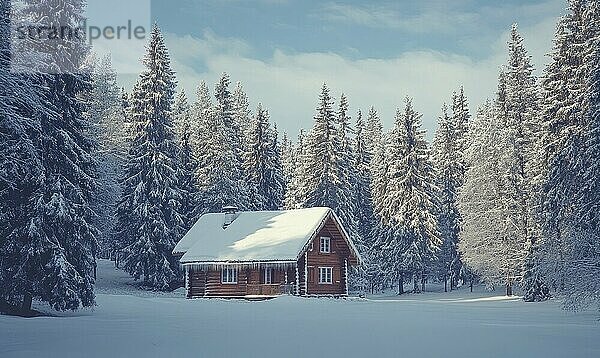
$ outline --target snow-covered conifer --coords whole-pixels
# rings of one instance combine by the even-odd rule
[[[99,182],[98,193],[94,208],[97,215],[95,222],[99,229],[99,245],[102,257],[110,257],[111,253],[115,248],[114,228],[115,224],[116,205],[120,195],[120,186],[119,179],[122,175],[122,167],[127,151],[125,120],[122,109],[121,96],[117,83],[117,75],[111,64],[111,58],[109,54],[102,58],[94,68],[92,74],[93,86],[86,112],[91,123],[95,128],[94,133],[98,139],[98,153],[96,158]]]
[[[351,228],[354,222],[352,211],[350,207],[351,196],[350,184],[344,173],[345,169],[341,165],[344,161],[341,146],[340,127],[338,123],[338,115],[334,112],[332,99],[328,87],[323,83],[319,97],[319,104],[316,110],[313,127],[309,133],[306,142],[306,150],[302,157],[302,170],[298,184],[300,202],[303,207],[323,206],[330,207],[340,218],[343,224]],[[347,111],[347,103],[343,102],[341,113],[345,118]],[[344,139],[345,144],[350,142]],[[347,123],[347,118],[343,121]],[[349,164],[349,160],[345,164]]]
[[[407,97],[404,111],[397,110],[394,127],[388,135],[385,158],[387,166],[385,192],[379,212],[383,224],[388,226],[391,230],[386,242],[382,246],[388,268],[399,280],[405,271],[412,276],[414,283],[414,290],[418,292],[418,281],[423,285],[424,275],[431,266],[441,243],[435,217],[435,210],[433,178],[433,170],[429,155],[429,151],[420,122],[421,115],[413,109],[411,100]]]
[[[284,207],[287,209],[293,209],[301,207],[302,201],[303,183],[302,178],[304,173],[305,163],[303,159],[306,152],[306,136],[303,129],[300,129],[296,143],[290,150],[289,161],[287,165],[289,169],[289,174],[290,176],[286,188],[284,203]]]
[[[180,181],[179,186],[182,191],[181,212],[184,218],[184,227],[187,231],[194,223],[196,208],[196,201],[198,196],[194,174],[197,164],[192,139],[193,130],[191,109],[184,91],[180,91],[176,96],[173,109],[174,130],[176,137],[177,143],[179,167],[178,166]]]
[[[282,206],[284,190],[283,174],[277,141],[277,135],[274,129],[269,125],[269,116],[268,111],[259,104],[248,128],[247,132],[248,138],[247,151],[245,157],[245,172],[247,176],[246,181],[249,187],[250,199],[251,207],[256,210],[277,210]]]
[[[216,103],[212,105],[210,95],[206,86],[202,83],[198,91],[198,101],[194,106],[195,122],[198,126],[197,135],[198,164],[195,175],[199,191],[198,215],[207,212],[220,212],[224,206],[234,205],[243,210],[249,207],[248,188],[243,176],[243,157],[240,131],[234,119],[232,103],[232,96],[229,89],[230,80],[228,74],[223,74],[219,81],[215,86],[215,95]]]
[[[448,113],[447,105],[444,104],[439,119],[433,147],[433,157],[435,172],[435,183],[438,189],[436,197],[437,203],[437,214],[438,226],[443,243],[438,258],[438,275],[444,282],[445,290],[447,290],[447,282],[450,281],[451,290],[459,277],[462,266],[457,248],[460,230],[460,214],[457,207],[457,200],[458,190],[462,182],[462,155],[459,140],[460,132],[457,125],[457,121],[453,121]]]
[[[124,238],[125,269],[137,279],[142,278],[144,285],[161,290],[166,290],[180,278],[179,264],[171,253],[176,243],[184,234],[185,219],[181,211],[184,192],[180,187],[181,183],[177,145],[173,130],[173,121],[172,114],[175,86],[174,72],[171,68],[169,55],[159,28],[155,25],[152,30],[144,61],[145,69],[140,75],[132,93],[129,109],[132,137],[123,180],[123,195],[118,206],[118,217],[117,234]]]
[[[543,239],[540,246],[542,266],[552,288],[560,293],[566,294],[568,307],[577,308],[594,301],[598,302],[598,274],[594,267],[598,260],[598,238],[593,206],[597,181],[596,171],[597,103],[597,79],[599,15],[598,3],[594,1],[574,0],[568,2],[568,12],[558,23],[551,55],[552,60],[546,68],[543,83],[544,92],[543,111],[545,137],[543,143],[545,150],[546,177],[543,185],[544,199],[544,211]]]
[[[14,219],[18,225],[26,223],[17,234],[13,230],[7,238],[9,246],[2,248],[3,258],[11,257],[9,263],[2,262],[3,275],[10,277],[10,284],[3,287],[3,296],[14,302],[21,301],[23,309],[31,309],[32,298],[37,298],[48,303],[58,311],[94,305],[93,289],[95,260],[97,253],[96,230],[93,226],[91,204],[96,186],[94,163],[91,154],[95,144],[90,137],[91,128],[85,116],[85,101],[91,89],[90,75],[80,71],[89,50],[82,40],[63,39],[61,45],[54,49],[38,46],[34,57],[28,59],[27,65],[38,68],[40,72],[30,73],[18,78],[29,82],[25,87],[11,87],[23,98],[18,101],[2,101],[2,105],[9,104],[30,121],[30,128],[22,127],[16,115],[8,123],[14,131],[7,133],[19,147],[12,148],[7,153],[22,156],[24,168],[13,167],[17,176],[11,179],[26,179],[20,184],[24,190],[11,200],[25,199],[30,204],[20,217]],[[60,2],[51,7],[40,1],[23,1],[20,14],[28,21],[47,26],[79,26],[83,18],[83,4],[79,2]],[[19,178],[25,168],[38,179]],[[26,130],[32,141],[23,141],[19,130]],[[29,157],[28,150],[35,148],[35,157]],[[34,106],[35,98],[39,98],[39,106]]]

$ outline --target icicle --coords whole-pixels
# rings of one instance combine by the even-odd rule
[[[190,294],[189,279],[189,267],[187,266],[185,266],[185,284],[186,294],[189,298]]]
[[[305,256],[305,266],[304,270],[305,270],[304,276],[305,288],[305,295],[308,296],[308,253],[306,253]]]
[[[345,279],[344,277],[345,283],[345,291],[347,297],[349,293],[348,274],[348,261],[346,257],[344,260],[344,271]]]
[[[296,264],[295,270],[296,276],[295,283],[295,287],[296,295],[300,295],[299,277],[299,272],[298,267]]]
[[[213,271],[217,271],[221,270],[226,267],[236,266],[238,270],[247,268],[254,269],[258,269],[271,268],[282,271],[290,269],[296,267],[297,263],[294,261],[265,261],[261,262],[257,261],[241,262],[232,262],[224,261],[222,262],[205,262],[183,263],[184,267],[200,270]]]

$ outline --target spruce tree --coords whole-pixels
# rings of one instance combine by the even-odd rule
[[[206,212],[220,212],[224,206],[234,205],[243,210],[249,207],[248,189],[243,174],[243,157],[239,128],[234,120],[232,105],[232,98],[229,88],[229,77],[224,73],[215,87],[216,104],[212,104],[206,86],[201,85],[199,91],[199,98],[194,110],[198,126],[198,166],[195,174],[199,192],[199,215]]]
[[[8,247],[2,249],[4,257],[10,257],[9,263],[2,262],[4,274],[11,277],[3,295],[13,302],[21,301],[23,309],[30,310],[33,297],[47,302],[56,310],[74,309],[95,304],[93,291],[95,260],[97,253],[96,230],[93,226],[91,204],[96,186],[96,175],[91,153],[95,148],[90,136],[91,127],[85,117],[85,99],[91,89],[90,75],[79,70],[89,51],[83,42],[75,39],[63,39],[58,47],[38,47],[35,55],[29,58],[28,69],[34,67],[39,71],[17,76],[19,81],[24,80],[28,83],[21,95],[27,101],[13,102],[14,108],[25,117],[31,118],[30,144],[23,148],[35,149],[35,160],[24,155],[22,165],[26,165],[33,175],[40,176],[34,180],[24,179],[22,191],[12,201],[24,199],[30,204],[14,224],[27,223],[19,228],[9,226]],[[24,1],[20,14],[32,22],[52,26],[78,27],[83,18],[83,3],[61,3],[51,9],[47,4],[34,1]],[[16,132],[10,133],[17,144],[29,143]],[[27,153],[16,147],[9,152],[16,150],[19,155]],[[14,129],[18,129],[18,121],[11,121]],[[19,63],[14,62],[16,72],[20,72]],[[40,106],[32,106],[38,97]],[[60,12],[60,17],[51,16]]]
[[[173,130],[172,111],[175,87],[174,73],[171,68],[169,55],[159,28],[155,25],[152,30],[144,59],[145,70],[141,73],[132,93],[129,113],[133,136],[127,160],[125,176],[123,180],[124,192],[119,204],[117,234],[123,237],[127,245],[123,248],[125,255],[125,269],[136,279],[142,278],[145,286],[160,290],[166,290],[181,277],[178,261],[170,254],[176,243],[184,234],[185,218],[181,211],[185,192],[181,187],[181,183],[179,155]]]
[[[105,258],[109,257],[115,246],[114,230],[116,213],[116,207],[120,194],[120,189],[119,179],[122,175],[123,162],[127,152],[125,139],[126,133],[120,93],[117,84],[117,75],[111,64],[111,58],[108,54],[96,65],[92,73],[93,85],[87,110],[88,118],[95,129],[94,133],[98,139],[98,154],[96,158],[98,170],[99,184],[97,199],[94,206],[96,214],[95,223],[99,230],[99,243],[101,254]]]
[[[176,96],[173,109],[173,117],[178,151],[178,155],[180,184],[179,186],[183,193],[181,205],[181,212],[184,218],[184,229],[189,230],[194,223],[196,206],[196,202],[198,195],[194,175],[197,165],[192,139],[193,130],[191,109],[184,91],[180,91]]]
[[[540,301],[548,298],[548,291],[536,266],[538,241],[541,234],[539,224],[540,218],[536,208],[540,201],[538,196],[539,188],[537,171],[541,160],[537,141],[541,125],[537,81],[533,74],[534,69],[529,56],[523,44],[523,39],[517,30],[517,26],[513,25],[509,42],[509,59],[506,71],[506,111],[505,124],[510,142],[509,164],[506,188],[513,202],[511,206],[517,208],[509,218],[514,221],[515,226],[520,228],[516,236],[522,238],[528,248],[525,254],[521,284],[525,292],[524,297],[525,301]]]
[[[444,282],[444,290],[448,289],[447,284],[449,279],[451,290],[460,274],[461,265],[457,247],[459,241],[460,223],[460,215],[456,204],[458,191],[462,180],[462,159],[459,141],[459,131],[454,121],[450,118],[446,104],[444,104],[438,124],[433,147],[433,158],[435,170],[435,183],[438,189],[436,197],[437,201],[437,214],[438,226],[443,243],[438,258],[438,275]]]
[[[354,166],[355,161],[351,138],[353,131],[350,124],[351,119],[348,114],[349,106],[347,98],[342,92],[339,102],[335,125],[337,138],[334,139],[334,143],[338,148],[337,170],[339,174],[340,187],[337,189],[341,192],[342,201],[338,203],[337,213],[344,224],[347,231],[354,237],[358,236],[357,221],[356,223],[357,204],[355,195],[357,183],[356,180],[356,169]]]
[[[241,82],[237,82],[233,90],[232,99],[233,121],[238,129],[238,133],[241,149],[244,153],[247,149],[246,147],[248,132],[251,121],[251,114],[248,97],[243,88]]]
[[[394,127],[390,133],[386,148],[387,182],[380,212],[383,223],[393,230],[383,248],[390,270],[400,275],[404,272],[411,273],[413,280],[413,291],[419,292],[419,282],[423,290],[425,274],[429,270],[441,243],[435,217],[435,204],[433,196],[433,170],[429,156],[429,152],[420,121],[421,115],[413,109],[411,100],[407,97],[404,111],[397,110]]]
[[[28,242],[28,226],[35,214],[35,203],[31,199],[37,195],[42,183],[43,166],[39,154],[40,122],[34,114],[43,111],[38,95],[39,89],[31,87],[38,82],[30,76],[11,72],[11,59],[12,51],[10,39],[10,23],[11,1],[1,1],[0,6],[0,154],[0,223],[0,286],[0,306],[6,304],[21,306],[34,274],[41,274],[41,267],[26,259],[34,255],[27,253],[28,249],[35,246]]]
[[[375,241],[373,236],[373,232],[377,223],[374,213],[373,204],[371,193],[371,170],[372,148],[367,148],[365,122],[359,109],[357,116],[355,128],[355,136],[353,144],[354,164],[354,184],[355,216],[357,224],[357,234],[355,241],[358,249],[363,259],[362,265],[358,269],[357,275],[351,276],[355,280],[354,285],[361,289],[361,291],[373,293],[375,289],[380,283],[378,280],[380,269],[376,261],[377,257],[375,253]]]
[[[295,167],[295,150],[294,146],[292,142],[289,138],[287,133],[283,132],[281,140],[279,144],[279,152],[282,168],[282,173],[284,181],[284,195],[282,203],[283,207],[287,207],[288,190],[291,190],[291,184]]]
[[[304,161],[304,157],[306,153],[306,136],[303,129],[300,129],[296,143],[291,149],[288,165],[290,175],[288,183],[287,182],[284,203],[284,207],[287,209],[293,209],[301,207],[302,203],[303,181],[302,181],[306,163]]]
[[[543,112],[545,136],[544,140],[546,173],[543,185],[545,218],[543,228],[543,264],[545,273],[552,287],[558,291],[563,291],[567,281],[571,278],[566,277],[569,246],[567,237],[573,226],[573,218],[571,214],[572,203],[577,195],[576,189],[579,184],[574,179],[571,173],[582,172],[581,153],[583,138],[582,125],[587,104],[585,93],[586,85],[584,72],[584,44],[586,40],[584,29],[585,12],[587,0],[570,0],[567,14],[560,19],[556,30],[550,64],[546,67],[543,82],[544,96],[542,108]]]
[[[249,188],[251,207],[256,210],[276,210],[280,208],[283,202],[284,186],[282,169],[277,142],[277,135],[274,129],[269,125],[269,116],[268,111],[259,104],[248,128],[248,139],[247,152],[245,156],[245,171]]]
[[[593,207],[597,189],[595,175],[597,123],[597,60],[599,11],[597,1],[571,0],[569,4],[567,13],[559,22],[555,36],[551,62],[546,69],[543,83],[544,93],[543,108],[545,136],[544,140],[546,172],[543,188],[544,196],[544,211],[543,240],[540,247],[544,272],[554,290],[567,296],[566,305],[570,308],[578,308],[599,300],[597,292],[598,283],[596,266],[598,261],[597,237]]]
[[[327,85],[323,84],[319,98],[319,104],[316,110],[313,127],[306,140],[306,151],[302,157],[303,165],[299,180],[299,194],[301,205],[305,207],[323,206],[330,207],[339,217],[343,224],[347,226],[352,230],[354,222],[353,214],[350,208],[351,202],[351,185],[348,181],[348,167],[343,167],[349,164],[348,157],[344,155],[341,147],[343,138],[343,143],[349,143],[345,133],[341,133],[339,122],[340,113],[345,117],[347,112],[347,103],[343,102],[340,112],[336,115],[333,109],[333,102]],[[347,123],[347,117],[343,121]]]

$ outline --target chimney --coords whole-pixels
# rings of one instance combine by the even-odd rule
[[[226,229],[239,215],[238,208],[235,206],[224,206],[222,209],[223,215],[224,213],[223,229]]]

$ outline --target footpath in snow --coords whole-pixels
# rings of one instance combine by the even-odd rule
[[[286,297],[256,302],[237,300],[204,299],[186,300],[181,290],[168,294],[140,291],[134,281],[107,261],[100,261],[96,304],[94,309],[63,313],[56,317],[25,318],[0,316],[0,358],[23,357],[103,357],[172,357],[188,355],[195,357],[480,357],[600,357],[600,324],[596,311],[573,313],[561,310],[559,302],[525,303],[518,299],[479,292],[471,294],[465,289],[448,294],[428,293],[419,295],[381,296],[370,299],[310,299]]]

